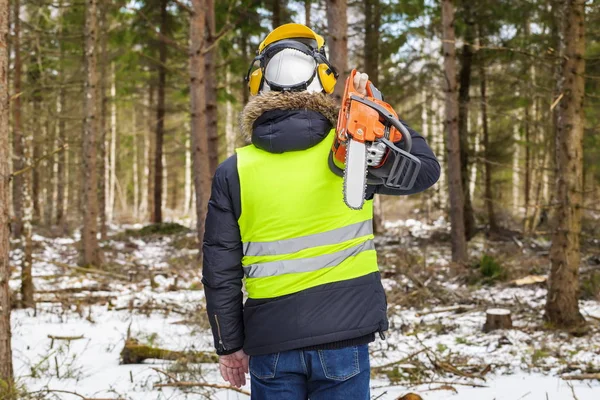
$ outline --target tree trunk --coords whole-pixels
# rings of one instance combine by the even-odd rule
[[[57,129],[58,145],[63,146],[67,144],[66,137],[66,107],[65,72],[64,62],[65,54],[64,49],[63,26],[63,16],[64,12],[63,5],[63,0],[59,0],[59,13],[60,17],[59,30],[59,59],[58,68],[60,87],[58,94],[57,109],[58,124]],[[67,160],[68,148],[58,153],[57,166],[57,182],[56,215],[56,223],[61,234],[66,235],[68,231],[66,212],[66,206],[67,168],[66,164]]]
[[[211,50],[206,53],[204,58],[205,64],[206,111],[207,119],[207,129],[210,175],[212,179],[218,165],[219,159],[218,113],[217,102],[217,89],[216,60],[216,45]],[[213,46],[216,34],[214,0],[206,0],[206,42],[205,47]]]
[[[11,308],[9,282],[11,274],[9,260],[9,177],[9,124],[8,61],[9,55],[7,50],[9,29],[9,6],[7,0],[0,0],[0,384],[0,398],[11,400],[15,398],[13,391],[14,386],[13,375],[11,340]]]
[[[140,206],[140,217],[142,221],[146,221],[148,214],[148,193],[150,170],[150,166],[149,162],[150,156],[150,145],[149,130],[147,129],[148,123],[148,116],[149,112],[148,97],[144,95],[142,115],[143,117],[140,124],[140,128],[139,132],[143,135],[143,153],[142,166],[143,170],[141,183]]]
[[[281,25],[281,5],[280,0],[272,0],[272,28],[274,29]]]
[[[348,73],[348,61],[347,4],[347,0],[327,0],[326,4],[327,8],[326,12],[327,16],[328,32],[327,42],[329,47],[329,60],[336,69],[340,76],[339,81],[335,86],[334,95],[339,104],[343,96],[344,88],[344,81]]]
[[[306,0],[304,1],[305,17],[305,25],[308,27],[312,26],[311,25],[311,10],[312,0]]]
[[[556,172],[557,176],[556,191],[557,204],[556,213],[556,224],[552,238],[552,246],[550,251],[551,267],[545,317],[554,327],[569,328],[577,327],[586,323],[579,310],[578,298],[579,284],[578,277],[580,261],[580,244],[582,196],[584,111],[583,107],[585,83],[584,77],[585,69],[585,0],[569,0],[564,4],[562,36],[565,52],[562,67],[562,81],[558,82],[564,96],[558,107],[558,122],[556,140]]]
[[[364,0],[365,16],[365,31],[364,54],[364,61],[365,71],[363,71],[369,75],[369,80],[376,86],[378,85],[379,67],[379,51],[381,16],[381,6],[379,0]]]
[[[140,194],[139,185],[139,157],[138,138],[139,134],[138,125],[138,108],[134,106],[133,115],[133,124],[132,128],[133,136],[132,140],[133,144],[132,176],[133,180],[133,212],[134,220],[138,222],[139,214],[139,192]]]
[[[157,111],[155,148],[154,171],[154,204],[153,223],[162,223],[162,193],[163,189],[162,185],[163,181],[162,172],[163,171],[162,160],[164,132],[165,106],[166,73],[167,51],[167,42],[160,40],[159,45],[158,84],[157,91]],[[160,3],[161,10],[160,29],[161,34],[166,35],[167,31],[168,16],[167,11],[167,0],[161,0]]]
[[[108,99],[106,95],[107,67],[108,62],[107,57],[107,44],[106,3],[101,1],[100,8],[99,33],[100,35],[100,74],[98,92],[99,112],[99,160],[100,164],[99,169],[99,186],[98,190],[99,206],[99,219],[100,231],[102,240],[107,240],[107,190],[108,180],[107,178],[109,170],[108,166],[107,143],[107,129],[106,125],[107,113],[107,103]]]
[[[13,11],[14,27],[13,48],[14,54],[13,89],[14,93],[12,101],[13,127],[13,171],[18,171],[24,168],[23,157],[23,138],[21,112],[21,96],[22,90],[21,86],[22,72],[22,66],[20,50],[20,0],[14,0]],[[12,232],[15,238],[19,238],[22,234],[23,224],[23,175],[16,175],[13,179],[12,187],[13,191],[13,209],[15,221],[12,225]]]
[[[489,229],[493,232],[498,230],[497,223],[494,210],[492,184],[492,164],[490,163],[491,151],[489,137],[489,132],[487,110],[487,82],[485,66],[485,58],[482,50],[479,50],[479,57],[480,92],[481,98],[480,104],[481,110],[481,116],[483,135],[484,157],[485,186],[484,193],[484,201],[488,217]],[[481,26],[479,26],[480,45],[483,45],[483,35]]]
[[[32,171],[30,170],[14,177],[19,179],[19,186],[18,194],[20,203],[19,208],[20,215],[19,223],[20,239],[23,250],[23,255],[21,259],[21,305],[24,307],[34,307],[34,302],[33,297],[34,289],[32,275],[32,254],[33,250],[32,239],[32,226],[33,208],[31,188],[32,190]],[[32,134],[23,134],[20,96],[13,99],[13,118],[15,141],[18,139],[18,146],[15,146],[15,157],[18,152],[20,156],[19,165],[21,169],[31,165],[32,161],[31,156]],[[15,54],[15,63],[14,86],[15,93],[21,93],[21,79],[20,46],[19,39],[20,27],[19,17],[20,1],[16,0],[14,5],[15,9],[15,40],[14,44]],[[17,179],[12,183],[17,186]]]
[[[228,98],[226,105],[226,126],[225,130],[226,142],[226,154],[228,158],[233,155],[235,150],[236,144],[236,133],[234,127],[234,117],[233,106],[232,102]],[[228,94],[231,94],[231,73],[228,67],[226,74],[226,89]]]
[[[378,85],[379,65],[379,31],[381,20],[381,16],[379,0],[364,0],[365,16],[365,27],[364,50],[364,62],[365,68],[364,73],[369,74],[369,80],[376,86]],[[375,196],[374,203],[374,228],[376,233],[382,233],[384,230],[384,221],[383,208],[379,196]]]
[[[190,138],[188,136],[185,141],[185,160],[184,183],[184,196],[183,213],[186,217],[189,213],[191,208],[192,197],[192,167]]]
[[[248,52],[248,44],[246,34],[241,36],[240,43],[243,65],[247,66],[250,62]],[[245,76],[241,77],[242,83],[241,85],[242,89],[242,108],[248,103],[249,97],[249,91],[248,84],[245,80]]]
[[[520,138],[519,131],[520,127],[518,123],[514,122],[513,129],[513,149],[514,147],[512,158],[513,158],[512,171],[512,194],[513,212],[515,216],[520,216],[521,205],[520,196],[521,192],[520,187],[520,175],[521,171],[520,164],[520,147],[519,143]],[[515,120],[518,121],[518,115],[515,115]]]
[[[58,152],[57,184],[56,213],[56,223],[61,233],[65,235],[68,231],[68,228],[66,212],[66,198],[67,176],[66,160],[68,149]],[[60,86],[58,97],[59,95],[57,114],[59,119],[57,129],[58,145],[63,147],[66,143],[66,117],[65,113],[66,93],[63,85]],[[61,66],[60,74],[61,76],[61,82],[64,78],[64,71]]]
[[[41,102],[42,104],[42,97],[40,89],[41,83],[38,75],[32,85],[37,88],[33,90],[33,100],[34,130],[39,133],[37,136],[32,134],[30,135],[32,150],[32,157],[31,161],[35,162],[41,158],[41,153],[40,140],[39,136],[44,136],[39,134],[43,130],[42,111]],[[41,168],[37,167],[32,169],[32,180],[31,193],[33,204],[33,220],[39,224],[41,216],[40,201],[40,176]]]
[[[150,82],[148,93],[148,107],[146,108],[148,113],[148,131],[147,135],[148,141],[148,162],[147,166],[148,170],[147,181],[147,197],[148,217],[150,221],[154,221],[154,214],[155,210],[154,203],[154,179],[155,171],[154,167],[155,145],[155,130],[156,124],[155,117],[156,115],[154,111],[155,109],[155,86]]]
[[[469,177],[469,137],[470,135],[468,122],[469,120],[470,90],[473,58],[473,53],[472,44],[474,40],[474,24],[470,2],[462,2],[465,16],[465,29],[464,38],[465,42],[462,49],[461,64],[461,68],[459,74],[460,86],[458,96],[458,133],[460,141],[461,175],[461,179],[464,192],[464,222],[466,239],[469,240],[475,235],[476,228],[474,214],[471,199]]]
[[[109,164],[107,180],[108,189],[107,194],[108,198],[107,203],[107,221],[112,222],[114,218],[114,214],[116,198],[116,158],[117,136],[117,121],[118,117],[117,113],[116,94],[116,80],[115,67],[114,63],[111,63],[111,83],[110,94],[111,110],[109,151],[108,158]]]
[[[458,113],[456,71],[455,39],[454,24],[454,6],[452,0],[442,0],[443,45],[444,63],[444,89],[446,93],[446,104],[445,127],[447,139],[447,170],[450,204],[452,260],[464,264],[467,260],[467,251],[464,221],[464,194],[461,177],[460,142],[458,135]]]
[[[204,58],[202,54],[205,30],[205,8],[202,0],[192,0],[192,5],[195,12],[190,18],[190,97],[191,119],[191,137],[193,172],[196,201],[197,234],[199,247],[203,245],[204,225],[210,188],[210,178],[208,154],[208,142],[205,135],[207,122],[205,93]]]
[[[439,183],[436,187],[436,198],[434,201],[447,217],[448,191],[447,193],[446,156],[444,134],[442,127],[444,118],[443,116],[442,104],[438,100],[437,96],[433,93],[431,103],[431,133],[433,150],[437,157],[440,164],[440,176]]]
[[[97,83],[96,62],[96,55],[97,17],[96,13],[97,7],[96,0],[86,0],[85,39],[85,58],[86,80],[84,98],[85,113],[83,151],[85,181],[83,190],[84,198],[84,213],[82,233],[82,265],[98,265],[102,263],[100,250],[97,237],[98,225],[97,166],[96,161],[97,156],[96,147],[96,141],[98,130],[98,123],[96,105],[96,87]]]

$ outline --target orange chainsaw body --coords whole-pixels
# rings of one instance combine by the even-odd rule
[[[357,100],[359,98],[375,103],[383,108],[397,119],[398,115],[389,104],[374,96],[372,83],[368,80],[366,88],[367,94],[363,95],[358,92],[354,85],[354,77],[358,71],[354,69],[346,80],[344,94],[342,101],[342,106],[339,113],[336,131],[336,139],[332,147],[334,157],[338,163],[345,163],[346,153],[346,145],[348,138],[361,142],[373,142],[381,138],[385,138],[392,142],[398,142],[402,140],[402,134],[399,130],[392,126],[386,126],[385,121],[377,110],[372,107]],[[384,159],[381,164],[386,160]]]

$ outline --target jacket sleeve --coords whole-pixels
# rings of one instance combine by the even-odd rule
[[[243,271],[241,262],[243,254],[240,231],[235,214],[235,209],[230,187],[232,180],[239,185],[235,160],[222,163],[217,170],[213,179],[212,190],[206,219],[203,246],[203,282],[206,299],[208,316],[212,330],[216,350],[219,355],[230,354],[242,348],[244,340],[243,309],[243,298],[242,289]]]
[[[436,157],[424,138],[418,133],[410,127],[403,121],[401,121],[410,132],[412,140],[412,147],[410,153],[418,158],[421,162],[421,167],[412,189],[408,190],[400,190],[388,188],[383,185],[368,185],[366,198],[372,198],[374,194],[395,195],[406,195],[418,193],[423,191],[434,185],[438,180],[440,176],[440,166]],[[381,167],[381,169],[390,168],[392,164],[389,161]]]

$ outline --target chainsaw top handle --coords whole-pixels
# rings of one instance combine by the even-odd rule
[[[398,130],[402,133],[402,143],[405,151],[410,152],[412,145],[412,138],[408,130],[395,116],[395,115],[377,103],[370,100],[359,95],[350,94],[350,99],[367,105],[377,111],[387,122]]]
[[[354,78],[357,73],[357,69],[352,69],[352,70],[348,79],[347,86],[348,93],[351,94],[352,92],[359,93],[358,91],[354,85]],[[372,85],[371,81],[368,81],[366,87],[366,95],[370,97],[375,97],[372,89],[373,85]]]

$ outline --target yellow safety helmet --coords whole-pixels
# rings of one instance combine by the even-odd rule
[[[276,91],[303,91],[307,89],[317,75],[323,90],[327,93],[332,93],[334,89],[338,76],[337,70],[327,60],[324,47],[325,39],[306,26],[301,24],[290,23],[281,26],[272,31],[259,45],[258,54],[250,65],[246,77],[251,95],[256,95],[261,91],[265,83],[269,84],[270,89]],[[286,49],[293,49],[311,57],[316,61],[314,72],[308,80],[290,85],[281,85],[267,80],[265,76],[265,68],[268,62],[278,53]],[[251,71],[257,61],[260,66],[255,71]]]

